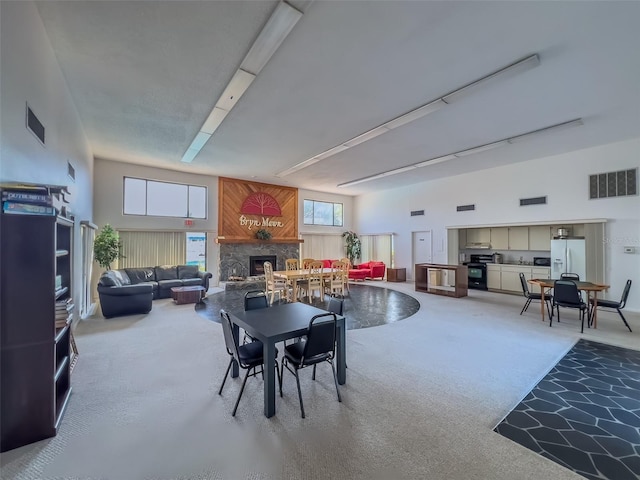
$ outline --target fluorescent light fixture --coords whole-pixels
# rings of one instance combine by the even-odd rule
[[[206,133],[212,135],[222,122],[228,113],[229,112],[218,107],[214,107],[208,118],[206,120],[201,129],[201,132]]]
[[[280,1],[244,59],[220,97],[198,133],[182,158],[182,162],[191,163],[197,155],[252,83],[258,74],[276,51],[301,17],[303,13],[283,1]]]
[[[457,152],[454,155],[457,157],[462,157],[474,154],[479,153],[501,147],[509,144],[508,141],[504,140],[503,141],[499,141],[468,149],[463,151]]]
[[[548,133],[557,132],[569,128],[577,126],[583,125],[583,122],[581,118],[579,118],[570,121],[544,128],[521,135],[509,138],[508,142],[512,144],[521,142],[535,136]]]
[[[446,155],[421,162],[417,164],[414,164],[414,167],[418,168],[426,166],[429,166],[456,158],[457,158],[456,155],[450,154]]]
[[[257,76],[293,28],[303,14],[298,10],[287,3],[280,1],[241,64],[241,68]]]
[[[349,148],[344,145],[339,145],[324,152],[304,161],[297,164],[287,169],[275,175],[279,177],[285,176],[307,167],[318,162],[336,154]]]
[[[438,99],[434,101],[413,110],[382,125],[388,129],[394,129],[423,117],[447,105],[442,99]]]
[[[405,172],[412,169],[433,165],[460,157],[482,152],[528,139],[539,135],[562,130],[572,127],[585,124],[581,118],[578,118],[573,120],[528,132],[524,134],[511,137],[487,144],[457,152],[437,157],[417,163],[351,181],[343,183],[337,185],[337,187],[347,187],[370,181],[388,176]]]
[[[354,146],[358,145],[389,131],[386,127],[380,126],[362,134],[344,143],[343,146],[350,148]]]
[[[538,66],[540,62],[539,56],[536,53],[515,62],[503,68],[464,86],[442,97],[442,99],[448,104],[452,103],[472,92],[477,87],[485,83],[498,77],[505,77],[508,75],[514,75]]]
[[[447,94],[385,123],[358,136],[346,141],[341,144],[349,148],[356,146],[389,131],[428,115],[470,93],[477,87],[498,77],[506,77],[532,68],[540,64],[538,53],[528,56]],[[301,162],[286,170],[275,175],[279,177],[285,176],[307,167],[336,153],[331,149],[302,162]]]
[[[227,111],[230,111],[252,83],[256,76],[241,69],[238,69],[227,86],[218,100],[215,106]]]

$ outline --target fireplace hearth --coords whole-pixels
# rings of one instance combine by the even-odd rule
[[[264,270],[263,263],[269,261],[274,267],[274,271],[276,268],[276,263],[277,257],[274,255],[265,255],[261,256],[249,256],[249,268],[250,276],[257,276],[264,275]]]

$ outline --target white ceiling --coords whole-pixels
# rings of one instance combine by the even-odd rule
[[[353,195],[536,158],[640,136],[640,2],[330,1],[290,2],[305,14],[190,166],[180,160],[278,2],[237,0],[233,1],[73,1],[38,1],[38,8],[78,110],[95,157],[178,170],[247,179],[315,190]],[[493,82],[441,110],[285,177],[275,174],[534,52],[541,58],[539,67]],[[584,125],[524,142],[340,189],[338,184],[567,121],[581,116]]]

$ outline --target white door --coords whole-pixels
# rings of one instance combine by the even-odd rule
[[[432,248],[432,231],[420,231],[412,233],[412,251],[413,265],[421,263],[433,263]],[[407,272],[413,279],[413,266],[411,272]]]

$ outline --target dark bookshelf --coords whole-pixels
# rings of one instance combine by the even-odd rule
[[[71,313],[64,319],[60,320],[56,306],[57,302],[67,301],[71,304],[72,281],[73,221],[52,215],[14,214],[1,213],[0,218],[0,258],[2,266],[0,277],[0,316],[1,377],[0,392],[1,409],[0,418],[0,451],[6,451],[56,435],[71,393],[71,366],[72,362],[71,337]],[[59,287],[56,289],[56,276],[60,276]]]

